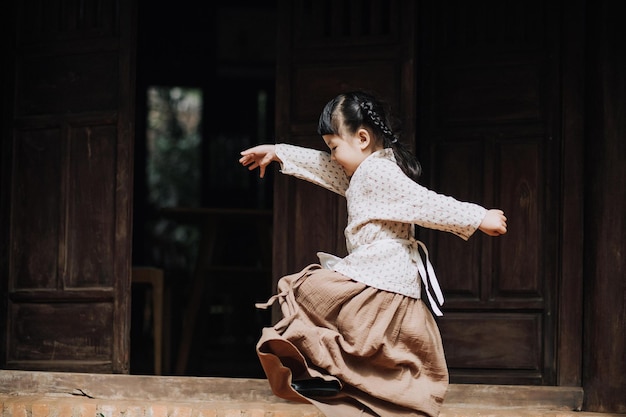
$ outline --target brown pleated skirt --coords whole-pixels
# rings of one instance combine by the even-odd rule
[[[314,404],[328,417],[377,416],[438,416],[448,385],[448,373],[439,331],[431,313],[421,300],[369,287],[336,272],[312,264],[299,273],[282,277],[278,284],[278,294],[259,307],[266,308],[278,299],[284,318],[274,326],[265,328],[257,345],[257,353],[275,395],[288,400]],[[297,393],[290,385],[293,380],[313,378],[337,379],[343,388],[336,396],[308,398]]]

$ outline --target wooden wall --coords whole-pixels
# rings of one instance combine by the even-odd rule
[[[626,34],[626,2],[605,0],[597,2],[589,2],[587,6],[587,77],[585,107],[586,111],[585,146],[585,205],[584,252],[585,300],[583,385],[585,393],[585,408],[596,411],[626,412],[626,49],[623,44]]]

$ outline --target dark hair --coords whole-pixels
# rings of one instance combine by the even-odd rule
[[[326,104],[320,116],[317,130],[320,135],[334,134],[338,135],[341,126],[345,127],[350,133],[355,133],[358,129],[363,127],[369,129],[377,140],[382,140],[384,148],[392,148],[397,164],[408,177],[417,183],[421,172],[421,166],[414,156],[399,140],[395,120],[392,119],[389,105],[366,92],[355,91],[340,94]]]

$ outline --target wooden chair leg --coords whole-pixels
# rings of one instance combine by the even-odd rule
[[[133,267],[132,272],[132,282],[147,284],[151,286],[153,295],[153,324],[154,346],[154,371],[155,375],[162,375],[163,353],[163,313],[164,291],[164,275],[162,269],[150,267]]]

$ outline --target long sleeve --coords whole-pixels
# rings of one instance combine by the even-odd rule
[[[331,160],[330,156],[327,152],[285,144],[276,144],[275,149],[276,155],[281,159],[281,172],[307,181],[323,187],[343,196],[344,196],[349,184],[349,180],[345,173],[339,164]]]
[[[361,243],[365,234],[360,231],[360,227],[374,220],[387,223],[390,229],[392,224],[416,224],[420,226],[452,233],[466,240],[475,232],[487,212],[485,208],[473,203],[462,202],[448,196],[434,192],[418,184],[405,175],[395,162],[390,157],[390,151],[375,154],[362,163],[353,176],[350,188],[347,193],[348,211],[352,217],[347,229],[347,238],[355,245]],[[378,233],[369,234],[369,240],[380,234]]]
[[[357,182],[353,182],[356,187],[358,183],[359,190],[349,190],[367,196],[367,210],[354,210],[353,213],[367,213],[367,217],[379,220],[415,224],[424,227],[452,233],[466,240],[474,233],[479,226],[486,213],[486,209],[473,203],[459,201],[451,197],[434,192],[416,183],[406,176],[392,160],[377,158],[373,162],[376,169],[369,169],[359,173],[363,177]]]

